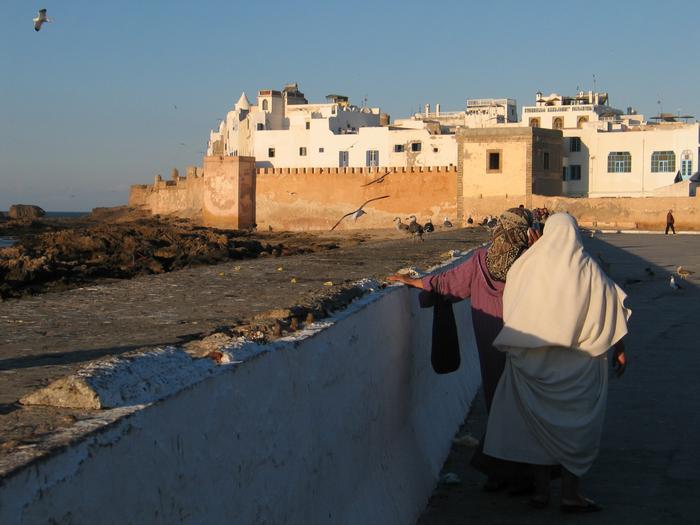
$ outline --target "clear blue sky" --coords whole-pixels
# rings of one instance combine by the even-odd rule
[[[466,97],[513,97],[520,106],[532,103],[536,91],[573,94],[577,87],[591,90],[593,73],[599,90],[610,92],[611,104],[622,109],[630,105],[649,116],[658,112],[657,93],[661,96],[664,111],[688,113],[700,117],[697,19],[700,14],[699,1],[565,1],[555,2],[489,1],[317,1],[275,2],[121,0],[113,3],[78,0],[0,0],[0,210],[18,202],[38,204],[48,210],[82,210],[126,202],[129,184],[150,182],[154,175],[200,162],[209,131],[245,90],[252,100],[258,88],[281,88],[285,82],[297,82],[310,101],[321,101],[328,92],[347,94],[358,104],[366,94],[370,105],[380,106],[394,118],[405,117],[424,103],[441,103],[443,110],[462,110]],[[42,6],[55,21],[35,34],[31,20]]]

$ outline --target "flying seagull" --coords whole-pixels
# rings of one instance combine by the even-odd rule
[[[37,17],[33,19],[35,31],[39,31],[44,23],[49,23],[53,21],[47,17],[47,9],[40,9],[38,12]]]
[[[346,217],[353,216],[356,221],[360,217],[367,213],[362,209],[369,203],[378,200],[384,199],[389,197],[389,194],[384,196],[378,197],[370,199],[365,202],[358,208],[342,216],[338,221],[331,229],[330,231],[333,231]]]
[[[365,187],[375,183],[379,184],[384,182],[385,178],[392,172],[388,172],[383,175],[361,186],[361,187]]]

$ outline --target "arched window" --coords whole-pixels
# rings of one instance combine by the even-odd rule
[[[631,172],[631,156],[630,152],[624,151],[620,151],[618,152],[610,152],[608,156],[608,173],[627,173]]]
[[[563,118],[561,117],[556,117],[553,119],[552,128],[555,129],[563,129],[564,125]]]
[[[652,173],[674,173],[676,170],[676,162],[675,153],[672,151],[653,151],[651,159],[651,169]]]
[[[540,127],[540,119],[534,117],[529,119],[529,126],[532,127]]]
[[[582,116],[578,118],[577,122],[577,126],[578,128],[582,128],[584,124],[584,123],[588,122],[588,117],[586,116]]]
[[[262,102],[262,109],[263,111],[267,111],[269,106],[268,100],[264,99]]]

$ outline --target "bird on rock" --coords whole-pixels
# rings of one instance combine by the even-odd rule
[[[49,23],[53,21],[47,17],[47,9],[40,9],[38,12],[37,17],[33,19],[35,31],[39,31],[44,23]]]
[[[429,218],[425,224],[423,225],[423,229],[425,233],[429,233],[434,231],[434,226],[431,219]]]
[[[452,228],[453,226],[453,225],[447,216],[444,218],[443,227],[448,228]]]

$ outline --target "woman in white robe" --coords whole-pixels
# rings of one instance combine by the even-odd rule
[[[590,467],[598,452],[606,405],[608,373],[607,366],[607,351],[614,346],[613,363],[619,376],[624,371],[625,357],[621,339],[627,332],[627,321],[631,313],[623,304],[626,295],[584,250],[575,219],[567,214],[560,213],[549,217],[543,236],[509,269],[504,294],[504,327],[493,344],[507,355],[505,370],[496,389],[488,423],[484,452],[493,457],[532,464],[535,472],[536,488],[531,502],[534,507],[545,507],[549,501],[549,473],[553,465],[562,466],[562,511],[587,512],[601,509],[598,505],[579,494],[579,479]]]

